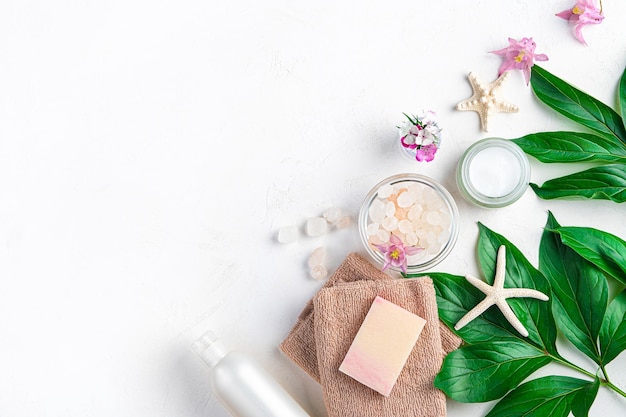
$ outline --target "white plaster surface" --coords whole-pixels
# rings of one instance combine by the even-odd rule
[[[327,247],[326,267],[331,271],[352,251],[364,252],[354,226],[316,238],[302,236],[290,245],[276,243],[276,231],[287,224],[303,227],[308,217],[320,216],[328,207],[339,206],[354,217],[369,188],[387,176],[412,171],[431,176],[451,190],[461,214],[459,242],[437,271],[479,276],[475,252],[478,220],[513,241],[536,266],[538,245],[547,211],[551,209],[561,224],[596,227],[626,238],[626,216],[623,205],[598,201],[541,201],[529,190],[515,205],[495,210],[478,209],[463,201],[454,184],[454,167],[463,150],[478,139],[491,136],[511,138],[538,131],[580,129],[536,100],[517,70],[505,88],[505,98],[521,107],[518,114],[497,114],[491,121],[489,134],[480,131],[477,113],[454,111],[454,105],[472,95],[466,76],[471,70],[485,81],[495,79],[501,58],[487,52],[507,46],[507,37],[532,36],[550,60],[541,65],[615,108],[617,82],[626,63],[626,1],[604,0],[605,22],[584,29],[589,46],[582,46],[556,13],[574,4],[573,0],[392,1],[180,0],[45,1],[27,0],[0,2],[0,417],[228,416],[209,390],[207,372],[188,347],[206,329],[219,333],[230,346],[252,353],[293,395],[312,416],[326,416],[319,386],[277,350],[303,306],[322,284],[310,278],[306,259],[317,246]],[[434,109],[444,130],[444,143],[434,162],[418,164],[401,155],[394,140],[403,112],[415,112]],[[602,388],[590,416],[625,415],[626,400]],[[579,166],[546,166],[531,160],[533,183],[583,168]],[[493,404],[460,404],[449,400],[449,417],[483,416]],[[615,383],[626,389],[626,354],[607,367]],[[550,367],[536,374],[568,371]],[[588,359],[577,358],[587,369],[594,369]]]

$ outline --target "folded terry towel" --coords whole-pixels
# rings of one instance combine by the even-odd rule
[[[433,381],[441,366],[444,355],[442,348],[434,287],[431,279],[426,277],[407,280],[375,280],[341,283],[320,290],[314,299],[315,320],[314,324],[318,369],[326,407],[330,417],[446,417],[446,396],[433,386]],[[425,319],[426,324],[401,373],[388,398],[351,378],[338,370],[374,299],[377,295]]]
[[[316,343],[314,330],[315,326],[315,318],[314,303],[312,298],[307,304],[299,316],[295,325],[280,346],[281,350],[293,361],[319,383],[320,377],[317,359]],[[391,277],[380,270],[357,253],[349,254],[332,276],[326,282],[321,291],[341,283],[361,281],[394,281]],[[442,352],[441,357],[460,346],[461,340],[442,323],[436,320],[439,325],[439,331],[441,339]],[[408,282],[412,280],[395,280],[399,282]]]

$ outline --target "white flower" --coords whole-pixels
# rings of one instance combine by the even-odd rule
[[[400,132],[400,136],[402,137],[406,136],[410,133],[412,132],[410,131],[416,127],[409,121],[407,120],[403,122],[403,123],[399,128]]]

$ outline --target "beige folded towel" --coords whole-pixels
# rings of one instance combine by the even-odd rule
[[[280,346],[281,350],[293,361],[318,382],[320,382],[320,375],[318,366],[314,327],[315,316],[313,298],[307,304],[299,316],[295,325]],[[332,276],[328,280],[322,288],[322,290],[332,287],[340,283],[363,281],[390,281],[407,282],[412,280],[394,280],[357,253],[349,254]],[[460,346],[461,340],[442,323],[437,321],[439,325],[439,331],[441,338],[442,351],[440,357]]]
[[[441,339],[434,287],[431,279],[426,277],[407,280],[376,280],[341,283],[320,290],[314,299],[315,320],[314,325],[319,374],[326,407],[330,417],[444,417],[446,413],[446,396],[433,386],[433,381],[441,366],[444,354],[441,348]],[[425,319],[426,324],[401,373],[388,398],[382,395],[338,370],[374,299],[377,295]]]

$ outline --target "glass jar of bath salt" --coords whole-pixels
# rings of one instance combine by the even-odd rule
[[[499,138],[486,138],[478,141],[468,148],[459,160],[456,173],[457,186],[465,199],[471,203],[484,208],[496,208],[506,206],[518,200],[526,191],[530,178],[530,167],[528,159],[520,147],[511,141]]]
[[[385,256],[378,246],[390,244],[392,236],[399,238],[405,247],[414,247],[422,249],[417,253],[407,256],[407,273],[421,272],[430,268],[442,261],[450,252],[456,243],[459,227],[458,221],[459,215],[457,206],[452,196],[444,187],[429,177],[417,174],[400,174],[386,179],[377,184],[367,195],[360,209],[358,222],[360,238],[370,256],[381,265],[385,265]],[[402,269],[392,266],[388,267],[397,271]]]

